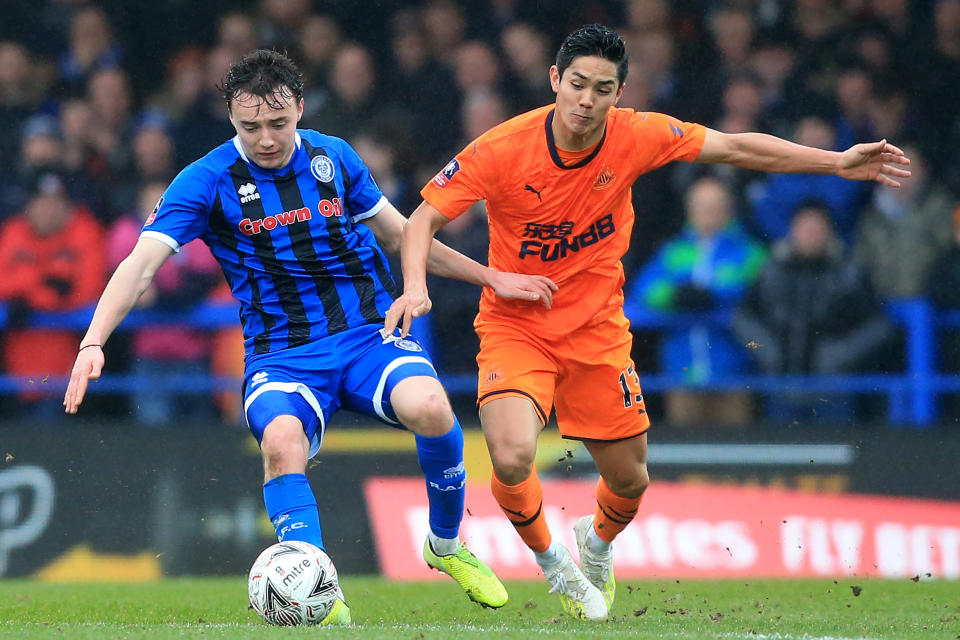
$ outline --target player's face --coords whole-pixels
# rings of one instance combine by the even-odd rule
[[[303,99],[297,100],[287,91],[277,97],[277,104],[267,104],[262,98],[246,93],[240,93],[231,103],[230,120],[238,134],[244,152],[251,161],[264,168],[272,169],[284,167],[292,156],[295,146],[296,127],[303,113]]]
[[[614,63],[599,56],[581,56],[574,59],[561,78],[556,65],[550,68],[551,85],[557,95],[554,122],[554,132],[561,147],[573,150],[595,143],[602,134],[608,110],[615,105],[623,90],[623,85],[618,85],[617,68]],[[563,142],[574,143],[576,147],[564,146]]]

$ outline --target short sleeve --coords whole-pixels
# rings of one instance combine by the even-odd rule
[[[456,218],[478,201],[486,199],[488,195],[495,192],[496,182],[496,163],[491,149],[481,138],[467,146],[440,171],[420,192],[423,199],[449,219]]]
[[[348,143],[341,141],[340,152],[342,166],[346,174],[344,184],[347,198],[348,214],[353,222],[358,222],[376,215],[388,201],[377,185],[368,168],[357,153]]]
[[[638,156],[643,158],[641,172],[650,171],[673,161],[695,161],[704,145],[706,129],[702,124],[683,122],[671,116],[653,112],[638,112],[631,115],[629,125],[636,135]]]
[[[215,188],[215,176],[208,170],[194,163],[182,170],[168,187],[145,222],[140,236],[153,238],[165,243],[175,251],[179,251],[180,247],[200,236],[209,228],[209,215],[213,207]]]

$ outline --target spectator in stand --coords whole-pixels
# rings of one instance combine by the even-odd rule
[[[334,60],[330,82],[332,91],[327,102],[322,109],[308,120],[304,116],[301,128],[313,128],[341,138],[349,138],[358,133],[367,122],[378,117],[383,109],[376,93],[376,75],[373,58],[369,50],[359,43],[348,43],[341,47]]]
[[[90,210],[96,212],[107,210],[101,184],[91,172],[91,167],[97,167],[96,154],[89,135],[91,129],[90,124],[93,114],[87,101],[79,98],[64,101],[61,105],[59,118],[61,137],[58,154],[59,161],[66,172],[71,195],[76,199],[87,204]]]
[[[386,79],[385,96],[390,102],[389,107],[392,111],[402,112],[409,123],[408,131],[429,131],[430,135],[417,140],[417,149],[408,150],[407,154],[420,156],[419,160],[432,171],[435,165],[446,161],[463,144],[459,119],[451,116],[460,112],[461,97],[456,87],[452,70],[431,56],[421,12],[411,9],[405,9],[397,12],[392,18],[391,33],[392,68]],[[422,91],[423,78],[430,78],[431,91]]]
[[[20,394],[27,415],[52,420],[61,415],[57,399],[43,396],[40,384],[49,376],[62,376],[71,369],[79,333],[71,330],[31,328],[23,322],[24,314],[35,311],[52,312],[70,311],[95,302],[104,284],[103,236],[101,229],[89,211],[72,203],[62,176],[55,173],[43,173],[35,178],[24,212],[0,224],[0,271],[5,275],[0,280],[0,300],[12,308],[10,327],[2,336],[3,369],[7,374],[35,380],[36,386]]]
[[[666,243],[626,288],[626,298],[652,310],[690,312],[733,311],[763,265],[767,253],[762,245],[750,238],[733,218],[733,197],[726,185],[716,178],[700,178],[689,190],[686,205],[687,226],[681,234]],[[667,420],[676,425],[747,424],[752,416],[748,392],[705,392],[696,390],[695,386],[723,381],[727,376],[745,373],[748,369],[748,357],[727,328],[709,320],[701,320],[688,324],[678,324],[665,331],[660,350],[660,367],[663,372],[691,386],[672,390],[666,394]]]
[[[790,27],[799,39],[797,45],[798,63],[794,82],[798,100],[802,100],[807,111],[823,108],[830,103],[839,70],[839,63],[845,59],[839,53],[843,41],[840,35],[850,20],[834,0],[796,0]]]
[[[952,213],[957,201],[944,187],[930,180],[929,165],[922,150],[916,144],[908,143],[903,148],[911,159],[911,178],[903,182],[900,189],[875,189],[871,203],[861,215],[853,254],[869,275],[876,290],[885,299],[923,296],[929,267],[935,258],[951,244],[953,234]]]
[[[174,419],[199,421],[213,418],[212,404],[193,394],[176,394],[169,386],[172,377],[190,375],[199,377],[209,375],[210,337],[206,332],[179,325],[164,325],[134,331],[132,339],[133,373],[141,378],[130,398],[132,411],[143,426],[155,427],[172,425]],[[203,301],[223,279],[217,263],[206,246],[199,242],[191,242],[182,247],[180,252],[173,254],[158,271],[150,286],[138,301],[138,308],[161,308],[165,310],[185,310]],[[133,248],[147,219],[155,209],[168,182],[148,182],[141,188],[135,212],[118,219],[107,235],[107,253],[108,269],[112,272]]]
[[[462,10],[459,4],[450,0],[430,0],[423,9],[424,26],[427,34],[426,41],[434,59],[452,65],[450,58],[450,52],[457,51],[463,43],[466,29],[466,21]]]
[[[618,105],[622,107],[630,107],[639,110],[650,110],[663,113],[676,113],[689,121],[698,117],[694,110],[697,106],[696,101],[690,98],[695,94],[694,85],[688,74],[677,62],[676,42],[672,32],[665,30],[628,33],[626,40],[628,49],[634,52],[637,59],[643,62],[629,67],[625,90]],[[638,85],[643,85],[649,94],[648,99],[630,98],[631,83]]]
[[[792,87],[789,81],[796,67],[796,50],[789,33],[765,31],[758,34],[751,52],[749,67],[759,82],[763,104],[763,114],[768,132],[781,137],[789,136],[790,124],[795,118],[795,110],[798,102],[792,94]]]
[[[510,86],[516,100],[510,115],[522,112],[548,104],[555,99],[549,83],[549,75],[543,72],[552,64],[549,43],[545,35],[528,24],[516,23],[507,27],[502,33],[500,40],[510,74]],[[474,138],[466,136],[469,140]]]
[[[953,122],[952,126],[930,126],[918,133],[924,135],[923,142],[929,147],[931,163],[955,192],[960,193],[960,163],[956,162],[956,151],[960,144],[960,124],[956,117],[956,105],[960,104],[960,84],[956,80],[960,75],[960,0],[938,0],[935,4],[935,37],[923,49],[925,56],[924,65],[911,68],[906,81],[922,121],[933,123]]]
[[[747,10],[732,6],[721,8],[711,17],[709,23],[710,30],[714,45],[719,56],[718,66],[729,76],[749,70],[751,48],[756,31],[756,27],[752,14]]]
[[[627,7],[627,18],[630,31],[636,31],[644,34],[658,31],[669,30],[670,24],[670,8],[667,0],[630,0]]]
[[[871,140],[875,134],[874,125],[871,119],[871,107],[874,102],[873,87],[873,80],[864,66],[853,64],[841,70],[835,86],[835,97],[838,109],[835,125],[838,146],[848,146],[866,140]]]
[[[204,89],[206,60],[206,52],[198,47],[188,47],[178,51],[168,59],[165,83],[149,99],[149,104],[161,110],[175,122],[179,122],[185,113],[199,98]]]
[[[178,166],[184,166],[207,153],[212,148],[237,135],[224,116],[224,106],[216,88],[233,60],[231,51],[223,47],[216,47],[207,54],[205,65],[205,79],[202,84],[202,89],[192,104],[185,109],[182,115],[175,125],[174,144],[176,150]]]
[[[466,97],[462,111],[462,119],[465,138],[471,140],[475,139],[492,127],[508,119],[511,115],[504,99],[499,93],[485,92],[475,92]]]
[[[58,172],[66,183],[72,197],[78,204],[82,203],[95,210],[100,203],[94,183],[82,164],[76,165],[68,164],[71,155],[64,152],[65,138],[56,118],[41,113],[27,120],[24,124],[20,141],[20,151],[17,164],[11,163],[9,174],[6,181],[0,184],[0,221],[24,210],[30,191],[39,175],[46,172]]]
[[[914,20],[914,16],[911,10],[911,4],[917,4],[908,0],[872,0],[871,7],[874,16],[889,34],[891,57],[914,60],[918,62],[923,62],[916,55],[916,43],[926,36],[918,27]]]
[[[850,243],[856,225],[859,200],[865,188],[862,184],[830,175],[796,174],[771,174],[767,178],[752,185],[749,196],[753,206],[753,222],[762,240],[772,244],[786,236],[791,226],[791,217],[798,205],[807,200],[819,200],[825,203],[833,217],[832,226],[845,242]],[[835,129],[820,117],[810,116],[800,119],[795,128],[794,141],[802,145],[833,150],[837,149]]]
[[[705,102],[704,106],[708,108],[720,100],[726,85],[733,76],[742,73],[749,72],[751,47],[755,36],[756,26],[752,15],[747,9],[734,6],[725,6],[714,13],[707,22],[714,49],[711,69],[700,78],[699,94]]]
[[[109,191],[110,207],[112,211],[138,211],[142,201],[142,186],[149,182],[161,182],[167,184],[176,176],[175,152],[170,123],[160,110],[148,110],[138,118],[132,141],[133,161],[132,166],[115,178]]]
[[[60,79],[68,92],[75,93],[83,91],[92,77],[97,71],[118,69],[120,64],[122,48],[113,36],[110,24],[104,11],[99,7],[91,5],[80,9],[74,14],[70,22],[68,48],[61,56],[58,67]]]
[[[767,131],[769,128],[763,120],[763,101],[762,86],[759,78],[750,72],[742,72],[734,75],[730,78],[723,89],[721,101],[722,113],[729,117],[742,119],[753,124],[755,130]]]
[[[455,78],[458,89],[465,99],[472,93],[479,92],[486,92],[490,93],[499,92],[503,73],[500,60],[488,44],[474,40],[463,43],[456,52]]]
[[[799,205],[791,221],[789,235],[774,246],[771,257],[745,298],[733,323],[733,328],[741,344],[746,345],[761,371],[768,374],[811,374],[818,375],[862,372],[875,369],[885,357],[893,332],[867,277],[855,262],[847,258],[844,246],[833,230],[829,208],[823,203],[809,202]],[[779,392],[767,397],[767,417],[773,420],[803,422],[823,418],[843,420],[854,418],[856,406],[850,394],[843,392]]]
[[[119,69],[102,69],[92,73],[87,88],[87,100],[92,114],[87,123],[86,138],[94,154],[88,158],[87,167],[91,176],[106,186],[116,176],[122,173],[129,165],[131,158],[129,149],[132,113],[132,97],[128,79],[126,73]],[[122,211],[96,212],[105,219],[110,219],[122,213]]]
[[[951,244],[937,256],[929,270],[924,291],[938,311],[960,311],[960,206],[956,206],[953,212]],[[952,374],[960,373],[960,329],[954,327],[941,332],[937,350],[939,371]],[[942,414],[945,419],[954,423],[960,421],[960,394],[954,393],[943,397]]]
[[[261,0],[259,4],[260,12],[257,22],[259,29],[258,40],[261,46],[280,51],[295,49],[297,42],[297,31],[310,15],[311,4],[310,0]]]
[[[305,117],[310,118],[320,111],[329,99],[330,90],[329,83],[334,59],[343,39],[341,25],[329,15],[310,15],[297,30],[297,48],[300,67],[304,76],[305,88]]]
[[[17,213],[23,211],[28,197],[28,191],[39,172],[61,169],[59,150],[61,139],[60,130],[56,119],[48,115],[38,114],[25,121],[20,139],[19,164],[10,166],[7,179],[0,184],[0,222]],[[15,157],[11,154],[4,157]]]
[[[257,48],[256,24],[250,15],[240,12],[230,12],[223,16],[218,22],[217,45],[229,51],[233,59],[238,59],[245,53]]]
[[[39,98],[34,70],[27,50],[18,43],[10,41],[0,41],[0,157],[9,158],[15,155],[21,127],[34,111]]]
[[[887,77],[886,82],[878,83],[874,90],[874,97],[870,104],[870,112],[872,128],[875,136],[887,139],[898,139],[915,137],[918,131],[923,131],[929,125],[915,119],[907,95],[903,89],[893,84],[899,80]]]
[[[419,195],[409,175],[402,171],[398,164],[397,146],[391,143],[391,132],[383,126],[375,125],[361,131],[348,141],[361,158],[370,171],[382,193],[401,211],[412,211],[419,202]],[[393,273],[400,273],[398,269]]]

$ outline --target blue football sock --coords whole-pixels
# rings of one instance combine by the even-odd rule
[[[272,479],[265,484],[263,489],[264,501],[268,515],[276,530],[278,540],[282,542],[294,540],[304,541],[324,550],[316,499],[305,474],[285,474]]]
[[[453,538],[457,537],[464,510],[465,481],[466,475],[463,463],[463,433],[459,423],[455,417],[453,427],[447,434],[437,437],[427,437],[416,434],[416,441],[419,463],[425,477],[429,506],[429,522],[432,532],[437,536],[443,538]]]

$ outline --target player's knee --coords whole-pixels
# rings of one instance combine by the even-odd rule
[[[395,407],[399,419],[402,424],[413,432],[423,436],[432,437],[442,436],[451,430],[454,420],[452,409],[445,395],[440,391],[431,391],[414,401],[402,407]]]
[[[648,472],[645,465],[641,465],[630,475],[617,478],[612,482],[607,479],[607,484],[612,492],[617,495],[626,498],[637,498],[641,497],[649,485],[650,481]]]
[[[491,458],[495,474],[500,481],[509,485],[519,484],[528,478],[532,472],[534,463],[534,456],[524,451],[508,447],[490,448]]]
[[[309,445],[300,422],[294,418],[287,416],[281,416],[272,421],[265,430],[261,442],[261,451],[264,462],[265,475],[268,479],[288,473],[302,473],[305,469],[307,456],[309,451]]]

